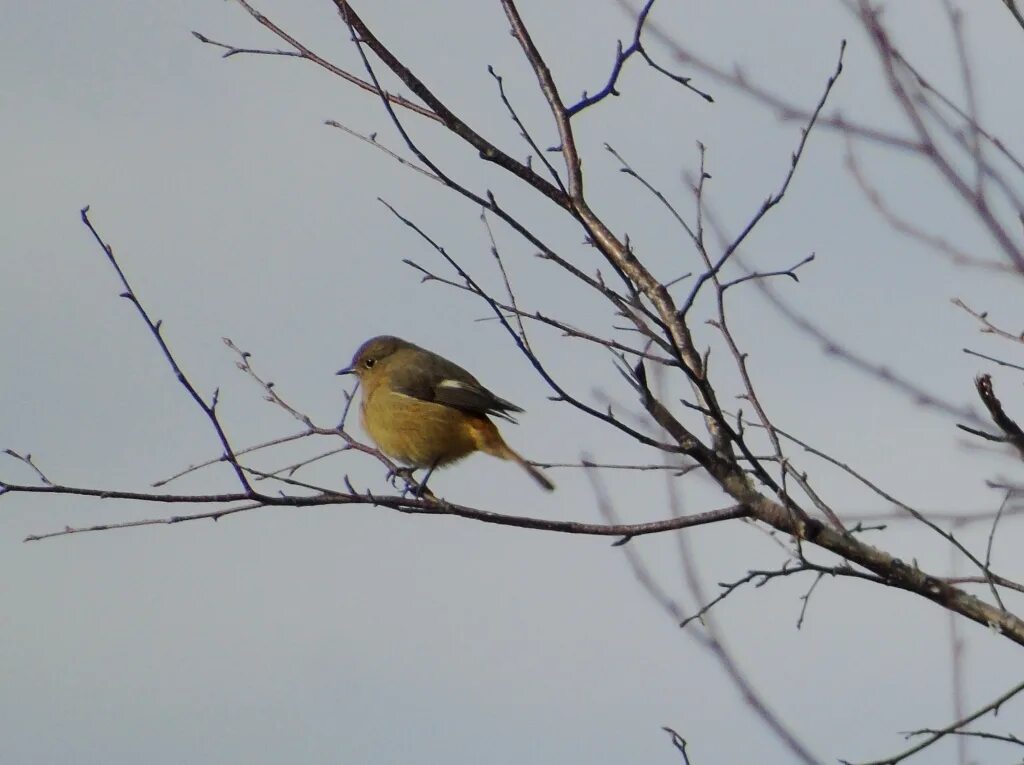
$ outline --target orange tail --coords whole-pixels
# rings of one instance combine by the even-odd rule
[[[544,489],[548,491],[553,491],[555,486],[542,472],[527,461],[523,457],[506,445],[505,459],[509,459],[515,462],[528,472],[533,479]]]
[[[542,472],[532,465],[505,443],[495,425],[489,419],[482,418],[474,424],[473,432],[474,439],[479,450],[501,459],[513,461],[523,468],[542,488],[548,491],[553,491],[556,487]]]

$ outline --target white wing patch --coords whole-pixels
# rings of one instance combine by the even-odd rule
[[[444,379],[437,384],[437,387],[442,387],[466,390],[475,391],[479,391],[479,388],[453,379]]]

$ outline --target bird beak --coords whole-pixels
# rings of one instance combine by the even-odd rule
[[[336,375],[345,375],[354,374],[356,371],[354,367],[350,366],[340,370],[336,372]]]

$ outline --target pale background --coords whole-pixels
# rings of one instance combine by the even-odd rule
[[[322,121],[331,118],[400,146],[376,99],[299,60],[258,57],[221,58],[189,30],[243,46],[279,45],[235,4],[209,0],[161,2],[12,3],[0,28],[0,349],[0,447],[30,453],[55,481],[136,490],[220,450],[207,421],[182,391],[78,217],[85,203],[191,377],[207,396],[219,385],[223,420],[238,447],[299,429],[235,368],[221,337],[230,336],[290,401],[327,426],[339,417],[345,383],[332,375],[368,335],[395,332],[454,358],[529,412],[507,438],[532,459],[653,461],[658,457],[546,398],[550,393],[477,301],[418,279],[403,257],[443,270],[439,258],[375,200],[379,195],[413,217],[491,288],[500,285],[475,208]],[[26,534],[182,510],[20,494],[0,501],[0,763],[183,763],[676,763],[662,724],[688,738],[693,763],[788,762],[790,756],[750,713],[715,663],[644,595],[609,540],[553,535],[364,507],[258,511],[222,520],[21,543]],[[972,405],[974,374],[992,370],[1009,409],[1022,413],[1019,379],[963,355],[964,346],[1011,356],[1015,349],[984,339],[948,299],[959,295],[1012,326],[1019,321],[1019,282],[952,267],[884,226],[842,168],[843,140],[824,131],[815,135],[789,195],[744,252],[759,267],[785,267],[816,251],[800,285],[780,284],[789,301],[846,344],[957,404]],[[822,582],[801,632],[793,629],[808,579],[738,593],[718,615],[747,674],[822,761],[885,755],[905,745],[898,732],[952,720],[947,616],[916,597],[855,583]],[[667,278],[698,267],[680,232],[601,147],[607,140],[690,212],[682,173],[695,168],[697,139],[709,146],[710,202],[734,231],[781,182],[800,130],[705,78],[694,82],[717,98],[712,107],[635,62],[621,80],[622,96],[579,117],[579,134],[594,206]],[[1000,499],[983,480],[1016,474],[1012,461],[967,450],[954,422],[845,367],[782,321],[751,291],[732,297],[734,325],[776,423],[854,465],[905,501],[930,510],[991,511]],[[868,44],[838,2],[664,2],[653,17],[682,42],[727,68],[735,63],[784,96],[812,107],[847,36],[846,68],[832,103],[871,124],[899,126]],[[525,155],[485,67],[493,63],[543,146],[557,141],[498,3],[361,3],[368,24],[470,123],[518,157]],[[567,98],[605,83],[616,38],[629,36],[632,23],[613,2],[523,2],[521,9]],[[479,456],[433,480],[449,499],[501,512],[598,522],[593,492],[581,472],[551,471],[560,489],[548,497],[512,466]],[[968,25],[985,124],[1021,151],[1023,34],[998,1],[971,2]],[[896,208],[982,257],[996,254],[927,167],[872,148],[862,156]],[[600,266],[580,233],[421,119],[405,118],[456,178],[515,202],[548,242],[588,271]],[[531,250],[499,225],[498,240],[524,302],[600,330],[612,323],[604,306],[533,258]],[[950,33],[937,2],[899,2],[886,15],[898,41],[939,84],[959,92]],[[708,587],[781,559],[774,541],[737,523],[688,532]],[[630,401],[606,354],[540,331],[536,348],[569,390],[590,401]],[[274,2],[260,9],[327,58],[358,72],[357,57],[329,1]],[[1020,651],[966,623],[968,702],[982,704],[1019,680]],[[604,478],[624,521],[666,517],[664,478],[631,474]],[[906,524],[877,537],[894,554],[946,571],[947,548]],[[853,515],[888,507],[818,463],[801,461],[836,507]],[[306,472],[313,482],[384,487],[381,465],[353,454]],[[634,541],[674,595],[683,596],[674,542],[668,537]],[[993,558],[1007,576],[1024,576],[1017,522],[1005,526]],[[233,490],[229,470],[211,470],[178,483],[180,491]],[[701,480],[679,481],[687,511],[724,504]],[[1024,730],[1024,704],[1015,700],[989,729]],[[4,456],[0,477],[30,482],[25,467]],[[949,745],[918,761],[952,762]],[[294,458],[290,451],[258,463],[277,468]],[[721,355],[724,393],[738,393]],[[963,534],[983,547],[987,526]],[[663,64],[687,74],[654,44]]]

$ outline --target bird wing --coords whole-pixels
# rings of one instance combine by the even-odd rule
[[[409,362],[396,366],[390,376],[390,386],[397,392],[471,413],[495,415],[516,422],[507,412],[523,412],[521,408],[497,396],[487,389],[471,374],[457,365],[435,354],[431,354],[432,358],[424,359],[423,363]]]

